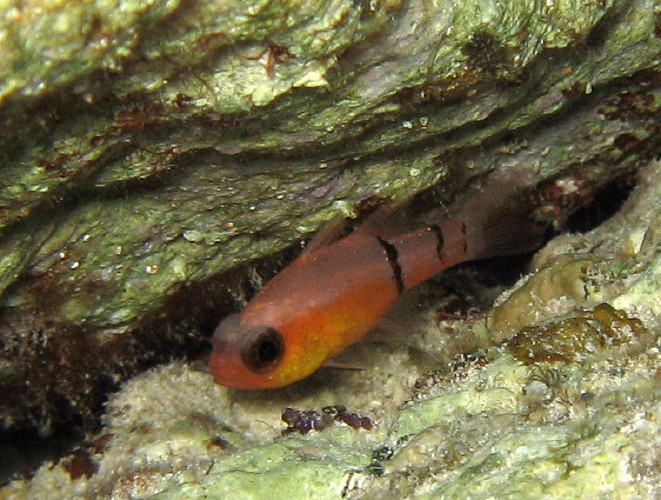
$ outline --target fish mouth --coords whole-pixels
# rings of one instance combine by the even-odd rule
[[[261,389],[276,388],[284,385],[274,380],[270,375],[264,374],[256,374],[251,372],[244,367],[239,356],[229,356],[220,352],[213,351],[211,356],[210,363],[210,367],[215,383],[222,386],[239,389]]]
[[[245,385],[241,383],[241,377],[233,376],[230,374],[236,370],[232,370],[232,363],[231,358],[216,351],[214,345],[214,351],[211,356],[210,363],[210,367],[215,383],[223,386],[237,388],[251,388],[242,386]]]

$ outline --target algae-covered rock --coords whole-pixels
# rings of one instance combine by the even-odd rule
[[[0,4],[0,105],[2,177],[0,188],[0,308],[0,390],[6,396],[0,406],[1,427],[33,425],[45,432],[57,423],[89,419],[116,381],[176,352],[196,350],[225,310],[247,263],[299,242],[337,212],[355,216],[362,200],[409,196],[424,189],[443,187],[440,197],[446,202],[472,178],[490,171],[524,167],[533,183],[571,173],[593,188],[641,164],[658,150],[659,78],[656,67],[661,49],[655,0],[543,3],[383,1],[182,1],[34,2]]]
[[[591,269],[596,265],[596,259],[589,254],[562,254],[538,271],[528,279],[524,286],[514,291],[503,303],[496,306],[489,312],[489,327],[498,335],[493,339],[496,343],[509,337],[523,328],[538,323],[544,319],[544,313],[556,318],[562,311],[563,302],[569,302],[568,307],[576,307],[576,305],[593,306],[598,303],[594,293],[590,293],[589,285]],[[552,301],[560,302],[555,310],[550,310],[546,306]]]
[[[659,430],[661,426],[661,387],[658,376],[661,324],[658,281],[661,249],[652,235],[658,234],[657,201],[661,195],[661,162],[655,161],[640,171],[639,183],[619,213],[590,232],[552,238],[542,253],[569,252],[565,263],[577,261],[576,255],[589,250],[590,260],[602,270],[589,276],[591,285],[600,288],[604,302],[591,309],[579,303],[558,318],[549,314],[556,308],[552,300],[536,306],[549,309],[539,325],[523,329],[500,346],[491,346],[485,313],[438,319],[437,303],[411,314],[426,318],[424,336],[406,330],[411,346],[370,344],[356,346],[363,354],[362,370],[323,369],[299,384],[273,391],[238,391],[214,385],[207,374],[179,361],[156,368],[131,379],[110,399],[102,430],[68,457],[42,466],[31,479],[13,481],[0,491],[1,499],[45,498],[55,490],[65,498],[222,498],[228,496],[260,498],[267,494],[299,498],[387,498],[395,491],[398,498],[465,498],[468,490],[472,498],[655,498],[659,496]],[[319,431],[282,436],[281,410],[291,406],[305,410],[340,404],[372,419],[373,429],[355,428],[339,423]],[[478,327],[486,329],[482,349],[456,357],[437,355],[435,369],[428,373],[415,350],[423,349],[434,338],[442,345],[450,334]],[[515,285],[518,290],[537,287],[535,273]],[[510,289],[503,294],[501,305],[516,295]],[[643,235],[632,251],[631,234]]]
[[[649,336],[637,318],[630,318],[623,312],[603,303],[590,310],[583,311],[576,316],[558,320],[546,325],[534,328],[524,328],[506,342],[509,351],[518,359],[524,361],[542,360],[547,361],[582,361],[588,356],[593,356],[596,351],[603,350],[608,347],[634,343],[640,340],[645,340]]]

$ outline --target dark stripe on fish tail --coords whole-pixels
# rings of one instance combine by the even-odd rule
[[[440,261],[441,255],[444,245],[444,239],[443,232],[439,225],[433,223],[428,229],[435,234],[437,240],[436,249],[436,254]]]
[[[378,237],[375,237],[386,253],[387,259],[391,267],[396,288],[398,293],[401,294],[404,289],[404,285],[401,267],[398,262],[398,251],[394,245]]]

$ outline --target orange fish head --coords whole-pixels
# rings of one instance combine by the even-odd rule
[[[224,319],[215,330],[213,338],[213,351],[211,357],[211,371],[217,384],[229,387],[247,389],[273,388],[285,385],[303,377],[297,377],[290,380],[285,374],[287,370],[282,371],[282,365],[285,360],[286,343],[282,333],[275,328],[267,326],[241,326],[240,315],[234,314]]]

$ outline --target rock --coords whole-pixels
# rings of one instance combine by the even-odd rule
[[[214,324],[227,311],[247,263],[277,253],[306,237],[338,212],[354,216],[363,200],[408,196],[430,188],[446,203],[485,172],[524,168],[531,184],[570,175],[593,188],[640,165],[658,151],[659,23],[654,0],[549,3],[525,2],[517,6],[475,0],[468,3],[318,1],[142,2],[116,0],[112,2],[35,2],[7,8],[0,26],[0,117],[4,132],[0,140],[4,176],[0,196],[0,291],[0,367],[0,425],[4,428],[33,427],[48,433],[54,426],[82,421],[91,427],[107,394],[121,380],[158,361],[200,349]]]

